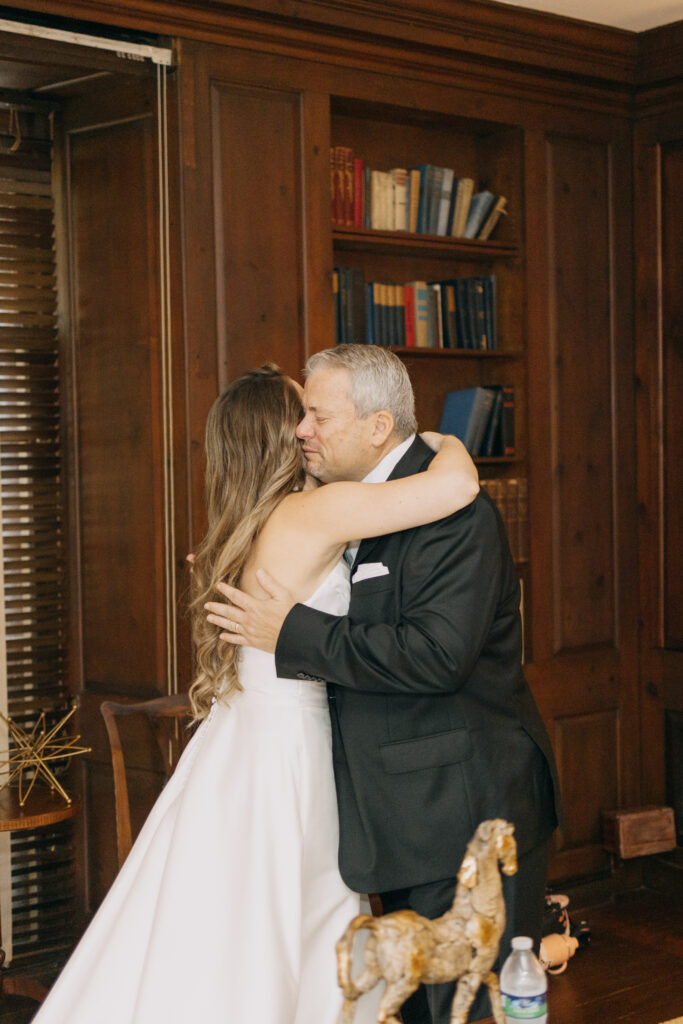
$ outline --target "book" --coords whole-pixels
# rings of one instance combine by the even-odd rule
[[[440,349],[444,348],[443,320],[442,297],[442,288],[440,282],[435,282],[430,285],[432,299],[433,311],[434,339],[434,347]]]
[[[353,150],[349,147],[343,147],[344,159],[344,224],[347,226],[353,226],[354,220],[354,162]]]
[[[399,347],[406,347],[405,308],[404,287],[399,284],[393,285],[394,291],[394,302],[396,333],[396,339],[395,344]]]
[[[472,312],[474,339],[474,347],[478,350],[485,351],[489,349],[487,328],[484,287],[481,277],[472,277],[468,282],[470,291]]]
[[[431,192],[431,185],[433,177],[433,169],[432,165],[422,165],[418,168],[420,175],[420,185],[417,224],[417,233],[424,233],[427,231],[429,211],[429,199]]]
[[[461,439],[467,449],[473,457],[478,456],[493,402],[493,392],[488,388],[476,386],[449,392],[446,397],[439,429],[441,433],[453,434]]]
[[[455,280],[456,316],[458,347],[462,349],[472,349],[474,346],[474,340],[471,334],[469,311],[469,298],[466,278],[460,278]]]
[[[497,280],[495,275],[483,275],[480,279],[483,285],[484,291],[484,300],[486,327],[486,333],[488,345],[488,350],[494,351],[498,348],[496,311],[497,307]]]
[[[499,438],[500,420],[502,412],[503,400],[503,392],[502,387],[497,386],[490,389],[494,394],[493,402],[486,427],[480,451],[481,456],[490,457],[496,455],[496,444]]]
[[[406,186],[407,172],[405,168],[395,168],[390,171],[392,186],[392,226],[393,230],[405,230],[406,210]]]
[[[444,168],[437,166],[433,166],[429,183],[428,206],[428,210],[426,220],[425,232],[431,234],[436,234],[439,216]]]
[[[451,227],[451,237],[462,237],[464,234],[467,216],[471,199],[474,189],[474,180],[467,177],[457,179],[456,195],[454,205]]]
[[[407,230],[412,233],[417,233],[418,216],[420,197],[420,188],[421,174],[419,168],[414,168],[409,171],[410,187],[409,193],[410,197],[409,206],[407,210]]]
[[[363,219],[362,226],[365,228],[371,228],[372,185],[372,171],[370,167],[366,165],[364,169],[363,198]]]
[[[456,312],[455,281],[442,281],[442,307],[444,347],[451,349],[458,348],[458,342]]]
[[[502,387],[503,393],[503,404],[500,423],[500,454],[506,456],[515,456],[515,398],[514,387],[505,385]]]
[[[496,201],[496,196],[488,190],[484,190],[472,196],[470,203],[463,236],[472,239],[476,238],[483,224],[488,216]]]
[[[336,173],[336,160],[335,147],[330,147],[330,182],[331,204],[331,218],[334,225],[339,224],[338,215],[338,199]]]
[[[374,298],[374,284],[369,282],[366,286],[366,338],[367,344],[375,344],[375,321]]]
[[[353,215],[353,225],[356,227],[363,227],[364,187],[364,182],[365,178],[364,171],[364,160],[355,157],[353,162],[354,174]]]
[[[454,169],[444,168],[443,173],[440,197],[440,202],[436,230],[437,234],[443,236],[448,235],[449,221],[449,216],[451,209],[451,200],[454,178]]]
[[[405,345],[408,347],[414,347],[416,343],[415,338],[415,297],[414,286],[410,284],[406,284],[403,288],[404,294],[404,321]]]
[[[341,313],[340,298],[339,275],[339,270],[334,267],[332,278],[334,309],[334,337],[335,345],[340,344],[342,340],[341,329]]]
[[[414,327],[415,347],[428,347],[428,287],[426,281],[414,281],[409,283],[409,286],[413,288],[414,298]]]
[[[479,231],[476,237],[481,240],[488,239],[501,216],[506,214],[506,205],[507,201],[505,197],[499,196]]]

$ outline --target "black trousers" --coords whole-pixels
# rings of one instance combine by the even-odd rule
[[[549,848],[549,840],[526,852],[518,861],[518,872],[512,876],[503,876],[503,888],[506,907],[506,927],[500,943],[499,954],[493,969],[498,974],[510,950],[512,937],[519,935],[532,936],[536,952],[540,944]],[[383,912],[387,913],[401,909],[412,909],[423,916],[431,919],[441,916],[452,904],[457,879],[447,879],[424,885],[380,894]],[[421,986],[404,1004],[401,1011],[404,1024],[449,1024],[452,1000],[457,982],[439,985]],[[481,986],[469,1013],[468,1021],[477,1021],[492,1014],[486,986]]]

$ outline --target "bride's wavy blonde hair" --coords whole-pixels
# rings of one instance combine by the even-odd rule
[[[295,432],[302,415],[301,401],[291,381],[272,363],[249,372],[233,382],[215,402],[208,416],[205,435],[208,530],[195,556],[192,574],[192,599],[190,607],[197,662],[197,674],[189,691],[195,719],[204,719],[215,695],[224,697],[240,689],[237,670],[239,648],[219,640],[219,628],[206,620],[205,602],[222,599],[215,586],[220,580],[239,587],[242,572],[251,548],[271,513],[285,496],[303,485],[304,473],[302,456]]]

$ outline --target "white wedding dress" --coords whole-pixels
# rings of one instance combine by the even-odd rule
[[[38,1024],[336,1024],[342,1001],[336,978],[335,943],[359,908],[359,898],[344,885],[337,867],[338,821],[332,766],[330,721],[324,684],[276,677],[273,656],[243,647],[240,664],[241,692],[226,705],[218,701],[193,737],[153,809],[113,886],[33,1022]],[[346,613],[349,597],[348,569],[341,561],[306,604],[336,614]],[[358,1005],[356,1024],[375,1022],[379,992],[365,996]]]

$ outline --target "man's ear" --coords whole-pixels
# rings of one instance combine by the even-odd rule
[[[382,447],[393,433],[394,429],[394,416],[387,410],[380,410],[374,414],[373,428],[371,442],[376,447]]]

